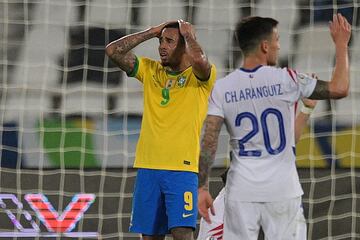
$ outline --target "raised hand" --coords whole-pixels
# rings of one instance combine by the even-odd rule
[[[334,20],[330,21],[330,27],[329,25],[331,36],[336,46],[337,45],[343,45],[347,46],[350,39],[351,33],[351,25],[348,23],[347,19],[340,14],[339,13],[333,15],[333,19]]]
[[[192,24],[181,19],[179,20],[178,21],[179,25],[179,29],[180,33],[185,39],[190,36],[191,38],[196,39],[195,32],[194,28],[193,28]]]
[[[155,36],[159,38],[161,35],[161,33],[164,27],[170,24],[172,24],[178,22],[177,20],[171,20],[173,21],[168,21],[160,24],[151,28],[152,32],[156,35]]]

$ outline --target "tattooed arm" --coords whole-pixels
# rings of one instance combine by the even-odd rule
[[[192,25],[188,22],[182,21],[184,20],[179,20],[179,26],[180,34],[183,36],[186,43],[186,49],[187,53],[189,56],[189,60],[193,69],[194,73],[198,79],[202,81],[206,81],[209,79],[211,71],[211,66],[208,60],[206,55],[199,44],[196,40],[194,29]]]
[[[113,61],[124,71],[128,73],[132,72],[135,66],[136,58],[135,54],[131,52],[132,49],[141,43],[147,40],[155,37],[159,37],[163,28],[168,24],[172,23],[173,21],[169,22],[165,22],[155,27],[152,27],[146,30],[125,36],[119,39],[112,42],[106,46],[106,53],[111,59]]]
[[[208,178],[211,166],[213,164],[217,147],[219,134],[224,120],[223,118],[218,116],[208,115],[205,121],[205,132],[202,140],[200,157],[199,164],[199,176],[198,174],[199,182],[199,186],[198,207],[200,215],[209,223],[211,223],[208,212],[209,207],[213,215],[216,215],[212,204],[213,200],[209,192],[209,187]]]
[[[333,72],[331,82],[322,81],[318,80],[312,95],[308,98],[313,99],[326,99],[331,98],[336,99],[344,97],[348,95],[349,87],[349,66],[348,47],[348,43],[350,39],[351,33],[351,26],[345,18],[341,14],[333,15],[333,20],[330,24],[330,30],[333,41],[335,45],[336,53],[336,60],[335,67]]]

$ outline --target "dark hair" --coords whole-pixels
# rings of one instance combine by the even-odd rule
[[[173,22],[171,23],[170,23],[164,26],[166,27],[163,28],[175,28],[179,29],[179,23],[177,22]]]
[[[240,48],[245,56],[252,52],[257,48],[261,41],[268,39],[272,33],[274,28],[278,25],[278,21],[272,18],[264,18],[256,16],[252,16],[254,17],[249,17],[245,18],[237,24],[235,31],[235,35],[237,39]]]

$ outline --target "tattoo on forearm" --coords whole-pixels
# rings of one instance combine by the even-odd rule
[[[223,118],[216,116],[208,116],[205,122],[205,132],[202,140],[202,144],[199,163],[199,187],[207,187],[208,183],[208,177],[210,169],[215,159],[215,155],[218,143],[218,139],[223,121]]]
[[[325,81],[318,80],[316,84],[315,88],[312,94],[309,98],[312,99],[326,99],[330,98],[329,85],[329,83]]]
[[[136,59],[135,55],[131,53],[127,53],[126,55],[122,55],[117,53],[114,53],[111,58],[121,69],[128,73],[132,71],[134,66],[135,66]]]
[[[155,37],[148,31],[150,30],[146,30],[133,34],[129,35],[123,38],[118,42],[117,43],[116,48],[116,52],[122,53],[122,54],[126,53],[135,47],[139,44],[149,39]]]
[[[196,53],[204,55],[203,54],[203,52],[201,47],[195,39],[190,36],[186,36],[185,39],[185,40],[187,44],[188,49],[193,52]]]
[[[120,39],[113,43],[114,45],[114,51],[112,55],[110,57],[120,68],[127,72],[131,71],[134,66],[135,60],[135,56],[131,51],[132,49],[142,42],[143,42],[153,37],[147,30],[141,32],[126,36]]]
[[[205,149],[200,152],[199,170],[199,177],[198,175],[199,181],[199,187],[203,187],[208,188],[208,178],[210,167],[212,164],[214,160],[213,158],[212,160],[212,155],[210,151],[206,149]]]
[[[192,65],[194,71],[197,69],[197,72],[194,72],[195,74],[199,79],[205,81],[209,79],[211,71],[211,66],[207,59],[207,57],[199,44],[195,39],[190,36],[186,36],[185,39],[187,44],[188,54],[191,56],[190,61],[194,60],[195,59],[202,59],[201,63],[196,65],[192,61],[191,64]]]

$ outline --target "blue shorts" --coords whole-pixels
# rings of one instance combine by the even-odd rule
[[[197,174],[192,172],[178,171],[143,169],[139,169],[137,175],[134,191],[132,213],[130,225],[130,231],[147,235],[164,235],[169,233],[171,228],[180,227],[191,227],[195,230],[198,210],[197,205],[198,179]]]

